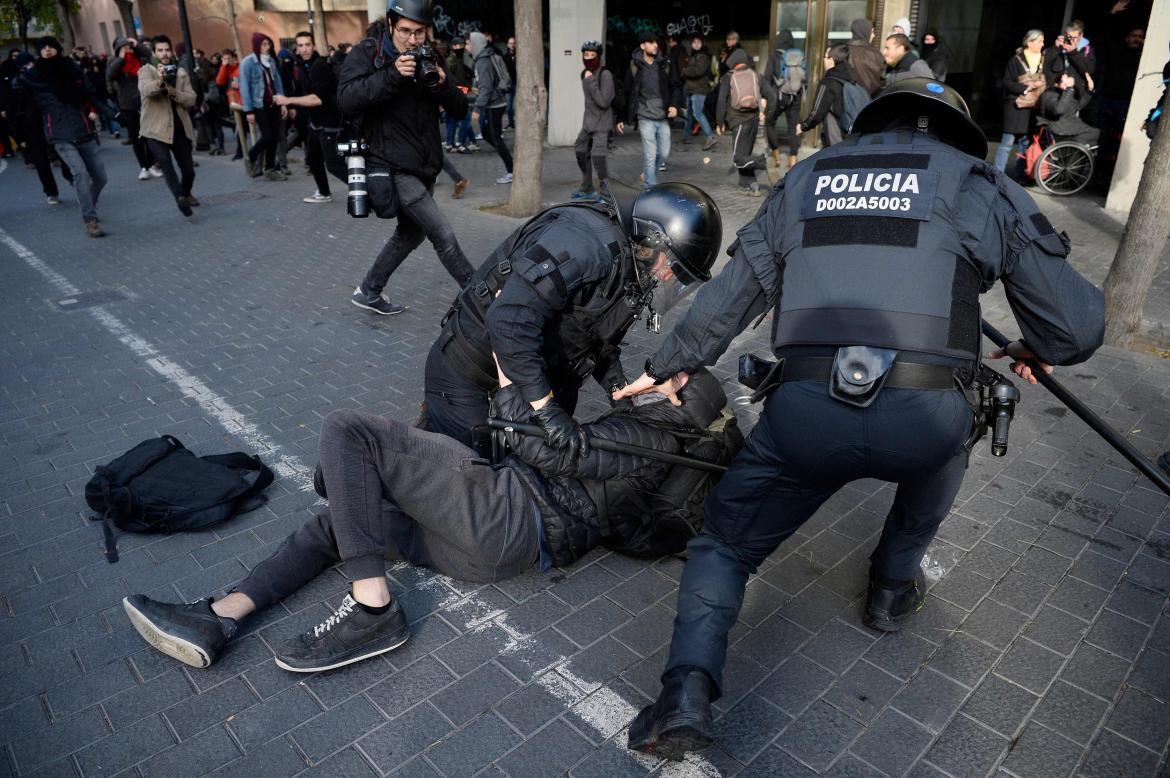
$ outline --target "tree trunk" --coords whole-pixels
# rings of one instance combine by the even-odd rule
[[[1143,308],[1160,259],[1167,250],[1168,226],[1170,222],[1170,121],[1165,112],[1170,111],[1170,90],[1166,91],[1162,102],[1163,114],[1159,122],[1161,126],[1151,144],[1138,188],[1117,253],[1104,284],[1106,315],[1105,343],[1129,349],[1140,328]]]
[[[69,0],[57,0],[54,4],[61,36],[61,42],[64,49],[63,53],[67,56],[71,54],[76,45],[76,41],[72,24],[72,15],[69,8]]]
[[[119,12],[126,37],[137,37],[136,29],[134,24],[133,7],[133,0],[113,0]]]
[[[318,50],[324,56],[328,56],[328,51],[329,43],[326,28],[325,13],[323,4],[323,0],[313,0],[312,4],[313,8],[315,42]]]
[[[539,211],[542,205],[541,186],[543,142],[546,122],[547,89],[544,84],[544,57],[542,27],[542,0],[514,0],[515,34],[517,42],[517,78],[515,102],[516,125],[515,130],[514,171],[509,211],[513,217],[528,217]]]
[[[228,20],[233,42],[233,47],[238,58],[242,59],[247,52],[242,49],[237,22],[237,17],[234,0],[226,0],[226,9]]]

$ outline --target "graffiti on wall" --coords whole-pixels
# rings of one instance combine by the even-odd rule
[[[690,15],[675,21],[669,22],[666,26],[666,34],[680,36],[700,34],[705,37],[710,35],[714,27],[708,14]]]
[[[652,19],[644,17],[631,17],[625,18],[618,16],[609,16],[607,20],[607,31],[618,34],[627,33],[637,36],[645,32],[657,33],[659,27]]]
[[[441,5],[434,5],[432,11],[432,24],[435,36],[441,39],[448,39],[457,35],[466,37],[472,32],[481,31],[483,26],[481,20],[467,20],[457,21],[450,16]]]

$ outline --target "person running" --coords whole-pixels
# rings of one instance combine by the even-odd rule
[[[181,213],[189,217],[199,202],[190,192],[196,175],[192,155],[194,136],[190,110],[197,100],[187,68],[176,65],[170,39],[164,35],[158,35],[152,41],[153,60],[139,69],[139,89],[142,101],[141,122],[141,134],[146,138],[153,156],[161,168],[167,184]],[[180,170],[177,176],[171,162],[172,155]]]

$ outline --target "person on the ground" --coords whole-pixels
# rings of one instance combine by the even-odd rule
[[[753,154],[757,131],[766,114],[768,104],[774,102],[775,95],[768,81],[761,75],[752,70],[747,52],[741,48],[731,53],[727,61],[729,68],[719,82],[716,113],[716,131],[719,136],[729,132],[733,134],[732,162],[738,173],[738,187],[741,193],[751,196],[761,196],[761,191],[755,175],[758,169],[766,171],[767,160],[763,154]]]
[[[795,165],[800,144],[798,129],[799,115],[807,81],[807,70],[804,66],[804,50],[797,47],[792,32],[786,29],[778,33],[775,47],[767,62],[766,74],[775,92],[775,100],[769,104],[765,119],[765,133],[768,146],[776,165],[780,166],[780,152],[782,147],[787,148],[787,169]],[[781,116],[785,119],[786,137],[781,137],[778,123]]]
[[[1026,74],[1036,77],[1042,76],[1043,63],[1044,33],[1038,29],[1031,29],[1025,34],[1022,44],[1007,62],[1001,84],[1004,95],[1004,102],[1001,140],[995,155],[994,164],[998,170],[1007,172],[1014,178],[1019,178],[1021,165],[1015,163],[1009,171],[1006,166],[1011,155],[1015,150],[1017,163],[1021,161],[1030,142],[1038,98],[1034,95],[1033,105],[1017,106],[1017,98],[1042,88],[1037,82],[1024,83],[1020,78]]]
[[[507,107],[507,89],[500,75],[507,76],[507,71],[502,57],[496,49],[488,43],[483,33],[472,32],[468,38],[474,64],[476,92],[471,118],[473,123],[477,123],[484,140],[494,147],[505,167],[505,173],[496,180],[497,184],[512,184],[513,159],[506,143],[502,136],[503,117]]]
[[[167,184],[181,213],[189,218],[200,201],[191,194],[195,175],[193,156],[194,134],[189,110],[195,103],[196,98],[187,69],[175,63],[170,39],[163,34],[152,38],[152,61],[139,69],[139,89],[141,97],[141,134],[147,141],[153,157],[162,170]],[[172,155],[180,171],[177,176],[171,161]]]
[[[1072,74],[1063,71],[1055,83],[1041,95],[1040,113],[1056,140],[1061,141],[1067,140],[1077,142],[1087,146],[1096,146],[1100,136],[1100,130],[1087,124],[1079,115],[1080,110],[1092,99],[1092,95],[1083,89]]]
[[[314,204],[332,202],[328,173],[332,173],[340,181],[347,182],[346,166],[336,150],[337,140],[343,124],[337,106],[337,80],[329,63],[316,51],[314,37],[310,31],[297,32],[294,40],[304,94],[291,97],[277,95],[273,101],[279,106],[301,108],[307,119],[305,126],[308,134],[304,142],[306,161],[316,184],[316,192],[304,198],[304,202]]]
[[[883,55],[873,44],[875,30],[873,22],[867,19],[856,19],[851,24],[851,38],[847,43],[849,50],[848,60],[858,82],[873,96],[884,86],[886,65]]]
[[[585,41],[581,47],[583,68],[581,78],[584,101],[584,111],[581,129],[574,144],[574,152],[582,177],[580,187],[570,195],[573,201],[595,200],[599,197],[593,185],[593,169],[597,170],[598,186],[604,190],[609,177],[607,162],[607,139],[609,131],[615,126],[612,105],[615,94],[615,84],[612,73],[603,67],[601,58],[602,44],[596,41]]]
[[[138,180],[143,181],[163,177],[162,170],[154,162],[145,139],[139,135],[141,100],[138,84],[138,72],[142,65],[150,62],[151,54],[148,44],[139,44],[135,38],[120,37],[115,39],[113,46],[115,55],[108,64],[106,78],[115,87],[118,109],[118,121],[125,130],[139,167]]]
[[[754,219],[739,231],[732,258],[716,279],[699,289],[687,314],[648,363],[648,373],[614,396],[620,398],[652,390],[668,394],[678,373],[715,362],[735,336],[772,307],[772,349],[781,362],[758,387],[767,402],[744,447],[704,504],[704,530],[689,545],[679,590],[677,614],[660,696],[630,726],[628,746],[674,760],[713,741],[710,704],[722,694],[728,636],[739,614],[748,577],[832,495],[854,479],[875,478],[899,484],[871,562],[862,622],[875,631],[896,632],[926,603],[921,560],[962,485],[975,418],[966,393],[981,358],[979,295],[1000,279],[1023,336],[988,358],[1011,357],[1018,377],[1035,383],[1032,371],[1083,362],[1103,343],[1104,295],[1065,261],[1070,247],[1023,189],[984,162],[988,144],[957,92],[933,79],[907,79],[889,87],[858,114],[854,136],[797,164],[777,186]]]
[[[397,201],[397,228],[350,299],[354,305],[381,315],[400,314],[406,307],[392,302],[382,294],[392,273],[424,239],[430,240],[442,265],[461,288],[475,270],[468,261],[449,223],[433,199],[434,182],[444,163],[439,128],[439,108],[460,119],[467,111],[467,100],[437,62],[438,83],[432,88],[419,83],[415,76],[419,66],[413,56],[404,53],[425,44],[431,17],[430,0],[393,0],[386,18],[372,24],[365,39],[351,49],[343,62],[338,89],[338,108],[345,114],[359,114],[361,134],[368,144],[367,171],[390,172],[384,180],[394,188]]]
[[[241,61],[239,68],[239,83],[242,106],[247,123],[257,128],[260,136],[254,145],[248,149],[245,161],[245,169],[252,178],[263,176],[271,181],[282,181],[288,179],[277,167],[277,155],[283,121],[288,115],[288,109],[275,103],[276,95],[284,95],[284,88],[271,37],[256,31],[252,37],[252,52]]]
[[[922,77],[933,78],[933,73],[930,68],[913,50],[913,44],[907,35],[896,33],[885,38],[882,55],[887,67],[885,78],[886,84],[893,84],[902,79]]]
[[[1096,56],[1092,45],[1085,35],[1084,23],[1078,19],[1073,19],[1065,27],[1063,34],[1057,36],[1054,47],[1045,52],[1043,71],[1046,83],[1050,85],[1055,84],[1060,75],[1067,72],[1075,78],[1081,91],[1091,93],[1095,91],[1094,75],[1096,70]]]
[[[924,34],[919,52],[921,58],[931,70],[936,80],[945,83],[949,68],[950,49],[935,28],[928,28]]]
[[[40,111],[44,136],[70,171],[75,192],[77,196],[86,233],[89,237],[98,238],[106,235],[100,224],[97,209],[98,198],[108,179],[104,165],[99,155],[99,144],[96,126],[97,113],[89,110],[86,105],[93,106],[96,111],[110,111],[99,101],[77,63],[62,55],[62,46],[56,38],[47,35],[36,41],[40,56],[33,65],[15,78],[15,90],[29,93]]]
[[[615,126],[618,132],[623,134],[625,125],[637,121],[642,144],[643,158],[641,182],[646,189],[657,184],[657,172],[665,170],[670,151],[670,121],[677,115],[678,94],[681,90],[681,84],[672,74],[667,60],[659,55],[658,39],[656,33],[647,30],[640,37],[639,49],[633,53],[631,66],[625,77],[624,90],[627,102],[626,117]]]
[[[36,59],[28,52],[19,52],[13,60],[16,67],[15,74],[1,84],[0,113],[8,130],[15,137],[23,140],[23,153],[26,163],[34,167],[38,175],[47,205],[58,205],[60,193],[52,169],[48,144],[44,135],[41,113],[34,95],[14,89],[16,77],[22,72],[32,67]]]
[[[339,563],[351,587],[335,612],[315,627],[277,647],[275,664],[291,672],[316,672],[344,666],[396,649],[409,639],[408,616],[386,580],[386,558],[400,559],[464,581],[493,582],[536,569],[543,571],[571,564],[597,545],[649,555],[680,552],[695,529],[664,520],[646,507],[675,467],[660,460],[602,450],[582,459],[550,446],[537,437],[510,436],[514,452],[497,466],[478,458],[475,451],[451,439],[376,415],[347,410],[333,412],[324,420],[320,440],[320,491],[330,504],[290,536],[273,555],[257,564],[225,597],[180,604],[163,603],[137,593],[124,598],[123,607],[135,629],[156,649],[195,668],[210,667],[247,617],[293,594],[330,566]],[[680,451],[680,435],[699,436],[724,413],[727,398],[714,376],[700,370],[681,389],[685,405],[657,402],[607,414],[583,427],[592,438],[674,454]],[[524,423],[532,409],[502,372],[495,398],[498,417]]]
[[[426,429],[451,436],[465,445],[477,445],[476,428],[487,419],[490,393],[497,388],[493,351],[556,447],[587,447],[572,416],[582,384],[590,375],[606,391],[627,381],[621,362],[621,342],[628,329],[649,305],[655,284],[677,277],[683,285],[707,281],[722,237],[722,221],[717,205],[704,191],[685,183],[660,184],[634,197],[606,196],[601,203],[566,204],[546,209],[514,232],[491,253],[456,298],[442,323],[443,329],[427,357],[424,373]]]
[[[681,72],[684,86],[684,98],[686,109],[686,120],[682,143],[688,144],[696,122],[705,139],[703,150],[708,151],[717,143],[717,137],[704,111],[704,102],[712,90],[712,64],[711,55],[702,36],[696,33],[691,38],[689,44],[690,49],[683,61]]]
[[[474,75],[470,62],[470,56],[466,49],[466,39],[462,36],[456,36],[451,41],[450,52],[446,59],[447,78],[452,80],[455,86],[466,96],[474,86]],[[460,119],[447,114],[445,121],[447,134],[444,152],[465,153],[478,150],[478,146],[474,143],[470,115],[465,115]]]
[[[796,132],[798,136],[818,126],[822,126],[822,142],[824,146],[831,146],[841,142],[849,132],[843,125],[844,105],[846,84],[858,83],[855,74],[848,61],[850,49],[847,44],[835,44],[826,50],[824,61],[824,74],[818,86],[807,117],[796,125]]]

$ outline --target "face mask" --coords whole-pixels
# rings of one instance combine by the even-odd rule
[[[601,65],[601,61],[600,58],[587,59],[583,58],[583,66],[590,71],[595,71],[599,69]]]

